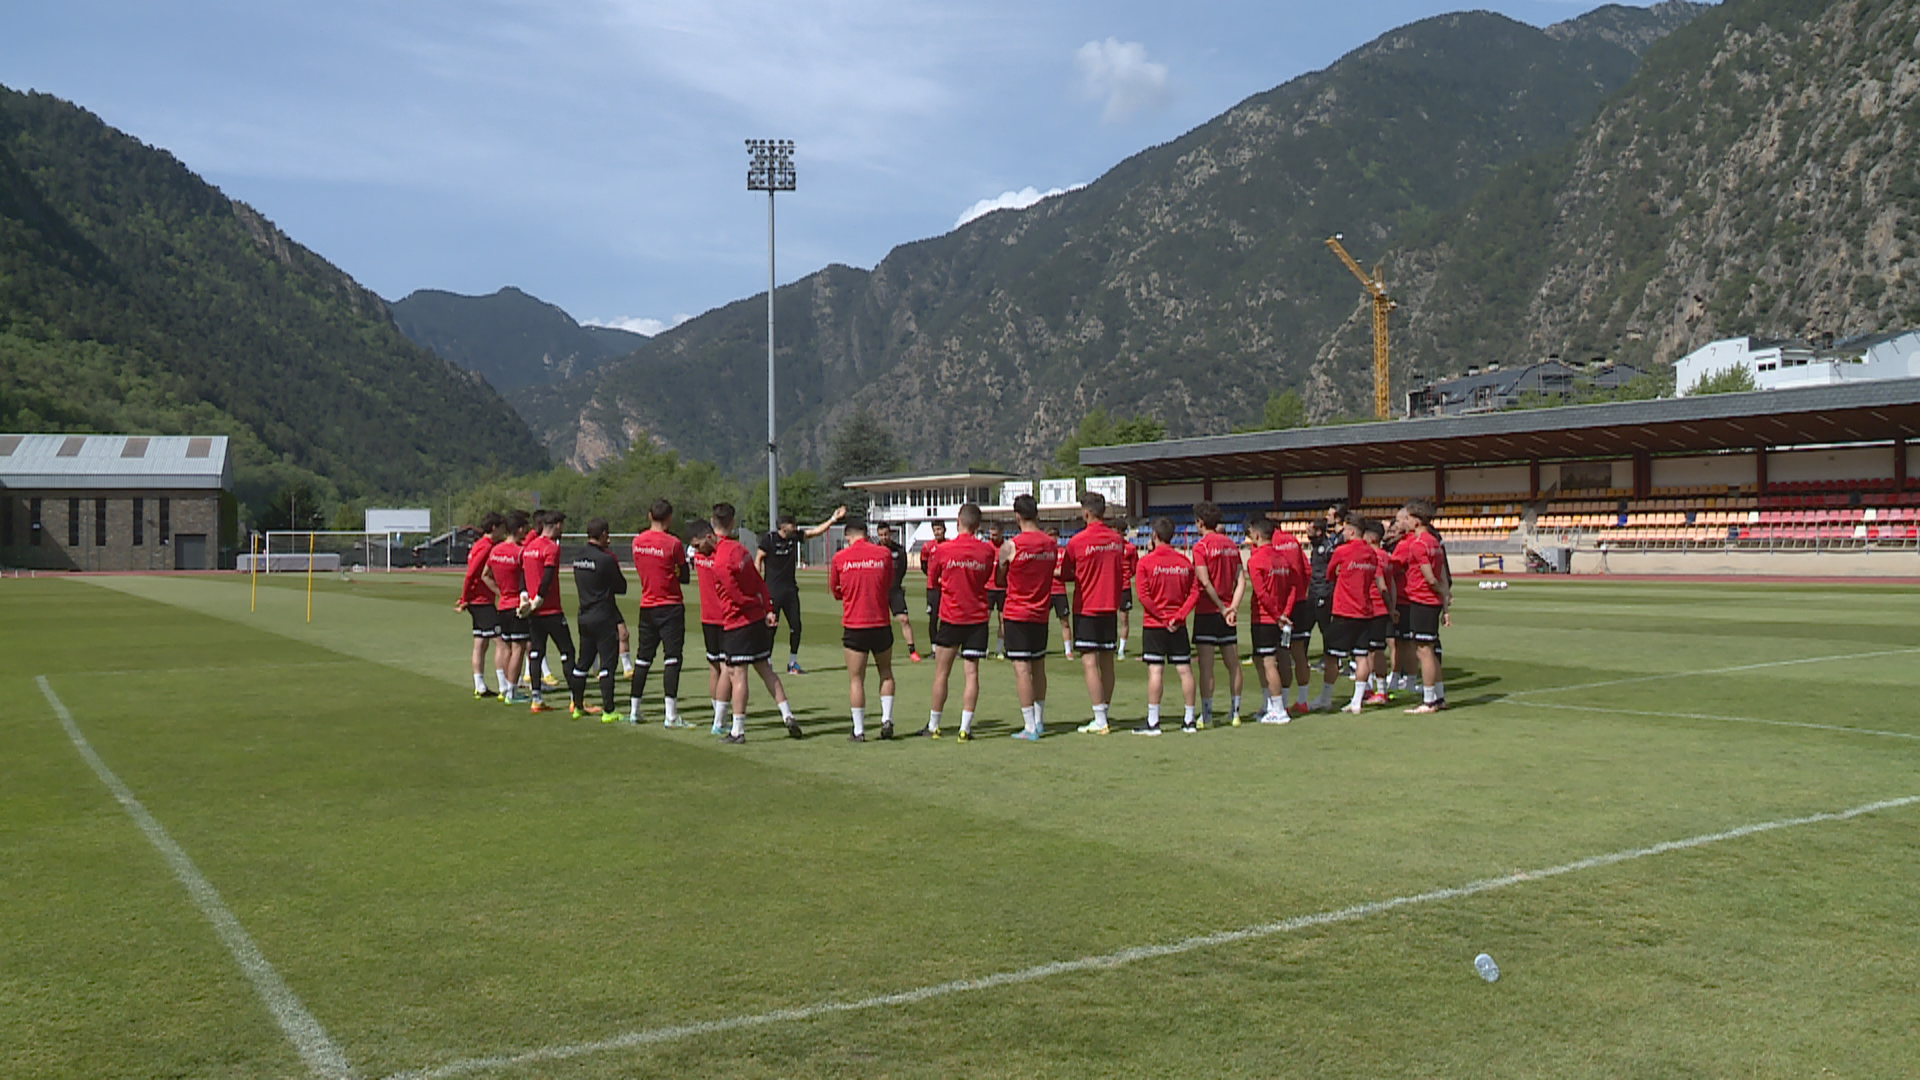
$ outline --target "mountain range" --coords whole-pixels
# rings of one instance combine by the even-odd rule
[[[113,129],[91,113],[54,97],[0,88],[0,430],[228,434],[235,454],[236,494],[256,511],[284,486],[302,484],[330,502],[366,497],[438,495],[493,470],[525,471],[545,466],[548,456],[523,421],[485,381],[405,339],[383,300],[286,235],[251,207],[229,199],[169,154]]]
[[[1317,418],[1358,410],[1369,396],[1365,364],[1339,347],[1363,321],[1364,295],[1321,241],[1341,231],[1361,259],[1386,259],[1410,236],[1446,235],[1460,210],[1506,168],[1574,142],[1607,100],[1631,81],[1645,52],[1700,13],[1699,5],[1667,3],[1646,9],[1611,6],[1544,30],[1484,12],[1439,16],[1390,32],[1322,70],[1253,97],[1180,138],[1125,160],[1091,185],[1022,210],[993,212],[946,235],[898,247],[870,271],[832,265],[775,293],[782,451],[791,466],[819,463],[832,430],[862,407],[888,420],[915,466],[984,463],[1029,470],[1046,459],[1089,408],[1154,415],[1175,435],[1223,431],[1259,418],[1269,392],[1302,387]],[[725,306],[652,339],[635,353],[579,380],[516,391],[511,398],[559,457],[586,468],[641,438],[744,471],[762,451],[763,408],[741,407],[765,362],[764,296]],[[1439,373],[1439,358],[1405,353],[1424,373]]]
[[[646,344],[646,336],[617,328],[581,325],[562,309],[510,286],[487,296],[468,296],[437,290],[418,290],[390,305],[395,324],[411,340],[460,365],[485,377],[491,386],[504,393],[532,386],[562,382],[585,376],[609,359],[632,353]]]

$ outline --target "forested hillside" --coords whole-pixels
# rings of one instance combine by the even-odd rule
[[[239,495],[255,508],[284,484],[304,482],[330,497],[435,493],[490,468],[540,468],[546,455],[524,423],[486,383],[404,339],[381,300],[246,206],[230,200],[163,150],[147,147],[64,100],[0,88],[0,431],[220,432],[234,437]]]
[[[990,462],[1024,469],[1044,460],[1091,407],[1156,416],[1176,435],[1228,430],[1258,418],[1270,391],[1299,386],[1317,417],[1353,410],[1369,399],[1365,354],[1347,349],[1363,326],[1361,291],[1320,242],[1335,231],[1366,261],[1386,256],[1408,235],[1425,235],[1474,196],[1501,167],[1568,143],[1636,70],[1641,51],[1700,9],[1676,2],[1649,9],[1610,7],[1544,31],[1489,13],[1452,14],[1397,29],[1320,71],[1254,97],[1179,139],[1133,156],[1088,187],[1020,211],[995,212],[946,235],[898,248],[871,272],[832,266],[777,293],[782,444],[792,466],[817,465],[833,427],[863,406],[889,420],[914,465]],[[764,298],[729,305],[651,340],[632,357],[562,387],[521,390],[513,398],[561,457],[586,467],[641,437],[742,470],[761,452],[764,413],[749,390],[765,360]]]
[[[560,382],[587,374],[611,358],[631,353],[646,343],[644,335],[614,328],[580,325],[565,311],[511,286],[487,296],[467,296],[439,290],[418,290],[390,304],[395,323],[409,339],[468,370],[482,374],[495,389],[503,393],[526,387]]]

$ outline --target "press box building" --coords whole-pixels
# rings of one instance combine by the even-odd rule
[[[237,545],[237,511],[228,438],[223,436],[0,434],[0,566],[49,570],[100,571],[205,570],[230,565],[229,553]]]

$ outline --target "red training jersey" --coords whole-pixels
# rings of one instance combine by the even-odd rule
[[[1363,542],[1342,544],[1334,550],[1328,561],[1327,576],[1334,586],[1331,614],[1345,618],[1368,618],[1374,614],[1376,588],[1374,579],[1382,570],[1375,549]]]
[[[1381,576],[1384,580],[1385,591],[1382,590],[1380,582],[1373,582],[1370,591],[1371,615],[1376,617],[1390,614],[1396,603],[1397,587],[1390,554],[1383,547],[1373,546],[1374,557],[1382,572]]]
[[[997,553],[991,545],[974,534],[964,533],[940,544],[928,563],[929,587],[941,590],[939,618],[943,624],[970,625],[988,621],[987,591],[997,564]]]
[[[843,605],[843,629],[867,629],[888,626],[891,622],[889,598],[894,579],[891,552],[863,538],[833,555],[829,569],[830,594]]]
[[[1025,623],[1045,623],[1049,617],[1051,596],[1056,585],[1059,556],[1057,541],[1042,530],[1029,530],[1016,533],[1010,540],[1011,552],[1003,556],[1006,561],[1005,573],[1006,595],[1002,616],[1004,620]]]
[[[490,534],[479,538],[470,550],[461,595],[462,601],[468,605],[495,606],[497,597],[483,579],[482,574],[494,544]]]
[[[703,625],[722,625],[721,606],[716,587],[717,574],[712,554],[696,554],[691,557],[691,563],[697,574],[701,621]]]
[[[635,537],[632,547],[632,559],[640,584],[640,608],[683,606],[684,600],[680,581],[681,569],[687,565],[685,545],[668,531],[649,529]]]
[[[919,553],[919,563],[927,582],[927,588],[934,589],[940,587],[932,571],[932,560],[939,546],[947,541],[935,541],[929,540],[923,544]]]
[[[1124,590],[1127,541],[1103,522],[1093,522],[1069,540],[1062,566],[1062,576],[1075,582],[1073,612],[1083,615],[1102,615],[1116,613]]]
[[[1172,545],[1160,545],[1138,560],[1136,582],[1143,615],[1143,626],[1148,629],[1169,629],[1183,625],[1196,604],[1196,598],[1200,595],[1191,560]]]
[[[770,593],[748,550],[736,540],[727,537],[716,546],[713,557],[718,622],[727,630],[735,630],[766,618],[772,606]]]
[[[543,536],[530,536],[522,550],[523,591],[530,596],[539,595],[540,603],[531,614],[538,616],[563,615],[559,583],[560,546],[557,542]]]
[[[1231,538],[1220,532],[1205,532],[1192,548],[1192,557],[1195,564],[1206,569],[1213,588],[1224,602],[1230,603],[1242,569],[1238,547]],[[1220,614],[1222,609],[1214,603],[1203,588],[1195,611],[1200,614]]]
[[[522,597],[522,580],[521,546],[510,538],[494,544],[488,556],[488,566],[500,590],[496,602],[498,610],[511,611],[516,609]]]
[[[1278,553],[1271,543],[1256,546],[1249,552],[1246,568],[1252,600],[1252,619],[1255,624],[1278,625],[1283,615],[1290,615],[1291,606],[1287,601],[1292,591],[1289,583],[1291,567],[1283,567]]]
[[[1438,606],[1443,602],[1434,584],[1429,582],[1421,568],[1432,569],[1437,583],[1443,573],[1444,549],[1432,534],[1423,530],[1405,538],[1396,550],[1396,558],[1404,551],[1405,581],[1403,597],[1407,603]]]
[[[1271,546],[1280,562],[1289,569],[1287,575],[1290,591],[1283,594],[1281,612],[1290,615],[1293,607],[1309,598],[1311,584],[1311,569],[1306,553],[1294,535],[1281,531],[1276,531]]]

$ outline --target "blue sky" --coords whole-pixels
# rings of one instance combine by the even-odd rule
[[[1313,70],[1393,27],[1460,7],[1431,0],[1196,2],[977,0],[719,0],[408,0],[233,0],[12,2],[0,9],[0,83],[68,98],[182,161],[387,298],[430,287],[477,294],[514,284],[587,320],[655,329],[765,288],[765,196],[744,191],[746,137],[797,139],[800,190],[779,197],[779,279],[783,284],[833,261],[871,268],[893,245],[949,231],[971,207],[1011,203],[1093,180],[1132,153],[1178,136],[1245,98]],[[1538,26],[1572,18],[1596,3],[1495,0],[1480,5]]]

